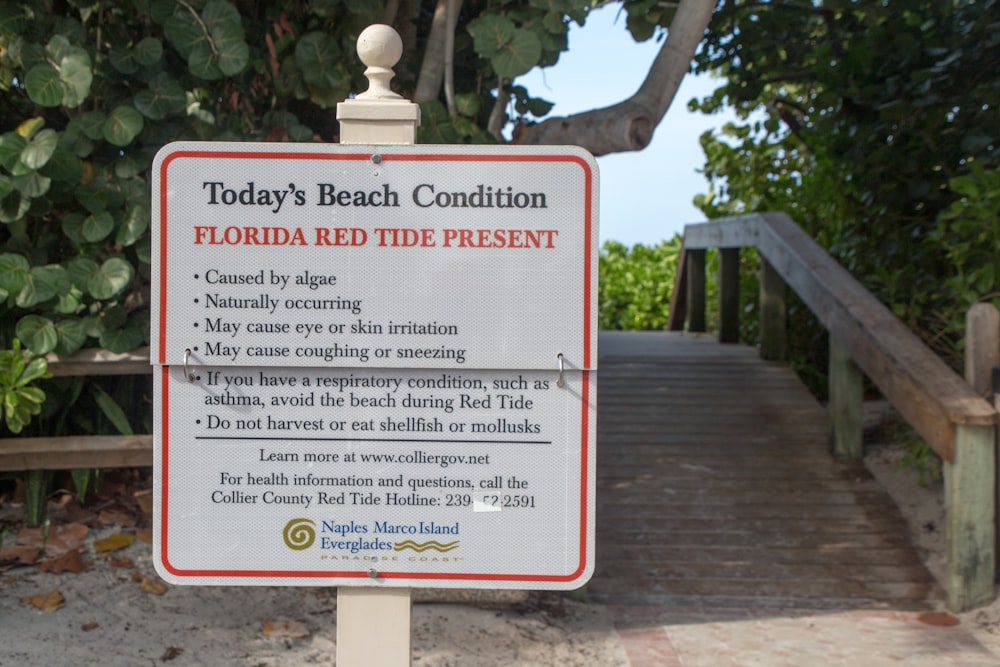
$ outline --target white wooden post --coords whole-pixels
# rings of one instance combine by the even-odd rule
[[[373,569],[371,573],[373,586],[339,587],[337,595],[337,667],[398,667],[411,665],[410,589],[379,586],[378,571]],[[369,81],[369,90],[337,105],[337,118],[340,124],[341,144],[414,144],[419,123],[419,106],[390,91],[389,82],[394,75],[393,68],[402,55],[402,40],[395,30],[385,25],[372,25],[365,29],[358,38],[357,51],[361,60],[367,67],[365,74]]]
[[[340,124],[340,144],[416,144],[416,130],[420,121],[419,106],[404,99],[389,88],[389,82],[394,75],[392,68],[399,60],[402,54],[402,42],[395,30],[388,26],[378,24],[367,27],[358,37],[357,49],[360,59],[367,67],[365,75],[369,80],[369,90],[337,105],[337,118]]]

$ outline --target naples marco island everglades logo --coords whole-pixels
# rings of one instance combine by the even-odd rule
[[[363,551],[390,551],[399,552],[411,550],[419,554],[430,552],[446,553],[457,549],[460,543],[457,539],[445,542],[434,539],[422,541],[407,539],[388,541],[383,536],[431,535],[440,536],[457,536],[459,532],[459,522],[449,525],[420,521],[415,524],[395,524],[375,520],[373,527],[353,521],[349,523],[339,523],[335,520],[323,520],[319,528],[321,535],[317,536],[317,525],[315,521],[302,517],[289,520],[282,531],[283,541],[288,548],[297,551],[303,551],[315,545],[319,536],[319,549],[347,552],[355,555]]]

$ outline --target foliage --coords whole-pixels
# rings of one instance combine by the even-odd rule
[[[630,248],[616,241],[606,241],[601,249],[599,260],[599,328],[610,330],[661,330],[666,326],[672,290],[675,282],[683,239],[676,234],[672,239],[653,246],[637,244]],[[757,294],[759,286],[755,271],[760,262],[755,251],[741,251],[740,264],[741,340],[754,345],[759,337]],[[718,328],[718,292],[719,252],[710,249],[706,254],[706,327],[710,332]]]
[[[983,300],[992,300],[1000,306],[1000,169],[985,170],[977,163],[971,163],[969,174],[954,177],[948,181],[951,192],[958,196],[938,217],[938,225],[930,238],[944,254],[952,269],[944,284],[954,302],[955,312],[947,319],[950,324],[961,321],[969,306]]]
[[[919,486],[924,487],[942,480],[943,476],[942,461],[935,451],[907,425],[900,423],[895,429],[894,441],[902,445],[903,453],[897,465],[898,469],[913,469],[916,473]]]
[[[11,350],[0,350],[0,388],[4,418],[7,428],[14,433],[19,433],[29,422],[33,416],[39,414],[45,398],[44,392],[32,383],[39,379],[49,377],[46,360],[40,357],[32,358],[21,350],[20,341],[15,340]]]
[[[711,216],[763,210],[785,210],[927,342],[957,366],[964,310],[971,302],[996,296],[995,255],[986,245],[995,242],[997,220],[987,182],[997,167],[996,141],[1000,133],[1000,81],[994,74],[1000,64],[1000,25],[994,19],[996,0],[981,2],[921,0],[793,0],[781,2],[725,0],[718,9],[712,32],[698,58],[698,69],[719,71],[725,81],[713,96],[692,105],[709,112],[728,102],[744,120],[702,138],[712,192],[698,203]]]
[[[631,249],[623,244],[608,240],[601,249],[599,260],[599,328],[604,329],[629,330],[652,330],[663,329],[666,323],[670,294],[675,279],[682,239],[677,235],[671,240],[662,242],[656,246],[634,245]]]

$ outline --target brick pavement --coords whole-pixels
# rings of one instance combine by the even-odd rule
[[[908,667],[979,667],[1000,666],[998,646],[986,630],[972,628],[969,621],[953,625],[938,625],[943,621],[959,622],[957,618],[947,614],[885,609],[789,609],[753,607],[731,608],[648,606],[617,606],[613,608],[616,628],[630,667],[881,667],[887,665],[904,665]]]

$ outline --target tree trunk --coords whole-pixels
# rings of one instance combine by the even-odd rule
[[[413,101],[419,103],[437,99],[441,91],[445,70],[446,39],[445,34],[448,29],[447,12],[448,0],[438,0],[432,22],[424,54]]]

